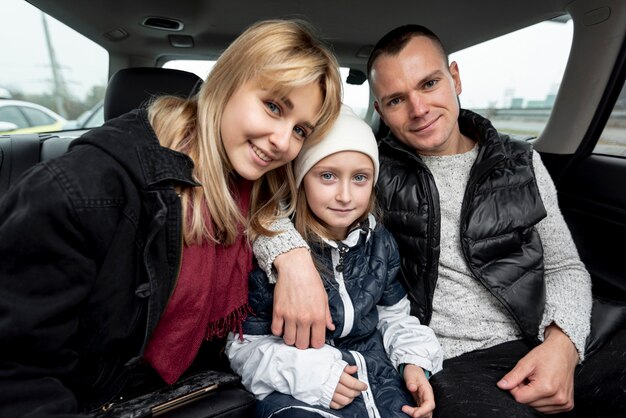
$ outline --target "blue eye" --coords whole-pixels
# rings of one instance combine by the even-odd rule
[[[438,82],[438,80],[435,79],[427,81],[424,85],[427,88],[431,88],[435,86]]]
[[[272,113],[276,114],[280,114],[281,110],[279,106],[276,103],[269,101],[265,103],[267,107]]]
[[[366,182],[368,179],[366,175],[360,174],[356,174],[358,175],[354,176],[354,180],[357,182]]]
[[[388,106],[394,106],[400,103],[400,98],[393,98],[388,102]]]
[[[294,131],[296,134],[297,135],[303,139],[306,139],[308,135],[308,133],[306,130],[299,126],[295,126],[297,127],[294,127]]]
[[[320,175],[320,177],[324,180],[332,180],[334,177],[335,176],[331,173],[329,172],[325,172]]]

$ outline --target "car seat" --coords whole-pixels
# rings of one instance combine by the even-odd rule
[[[198,92],[202,84],[203,80],[195,74],[181,70],[151,67],[133,67],[119,70],[112,76],[107,87],[103,104],[104,120],[107,121],[134,109],[148,104],[155,97],[166,94],[185,98],[190,97]]]
[[[119,70],[112,76],[106,90],[103,108],[105,121],[114,118],[138,107],[146,105],[156,96],[168,94],[186,98],[196,94],[201,86],[203,80],[195,74],[180,70],[149,67],[137,67]],[[0,136],[0,199],[8,189],[28,168],[41,161],[45,161],[60,155],[65,152],[74,138],[47,134],[10,134]]]

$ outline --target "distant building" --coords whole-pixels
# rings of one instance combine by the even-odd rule
[[[528,100],[525,107],[528,108],[544,108],[545,106],[545,100]]]

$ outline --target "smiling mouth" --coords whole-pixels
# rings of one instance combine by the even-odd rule
[[[423,125],[419,127],[411,129],[412,132],[420,132],[432,126],[438,119],[439,118],[436,118],[434,119],[425,125]]]
[[[253,144],[251,142],[251,145],[252,149],[257,156],[262,160],[265,162],[269,162],[268,163],[272,161],[272,160],[273,159],[268,156],[260,149]]]

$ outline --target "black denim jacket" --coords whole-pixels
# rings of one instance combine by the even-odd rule
[[[59,158],[33,166],[0,201],[0,345],[3,354],[0,359],[0,416],[45,415],[66,415],[88,410],[107,401],[120,390],[133,367],[139,363],[148,338],[155,327],[175,284],[182,252],[181,207],[175,188],[197,185],[192,178],[193,163],[187,156],[161,147],[148,121],[146,110],[139,110],[124,115],[74,141],[68,153]]]

